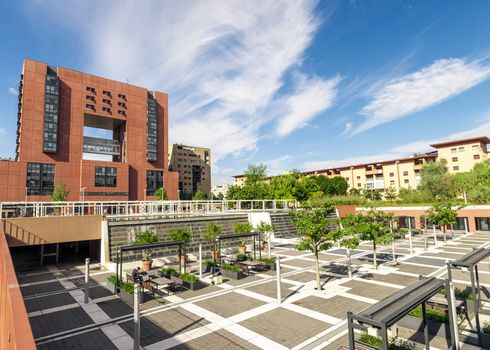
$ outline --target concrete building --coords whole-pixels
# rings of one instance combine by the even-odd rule
[[[158,188],[164,186],[170,199],[178,199],[178,173],[168,172],[168,98],[167,94],[59,67],[55,67],[25,58],[19,86],[18,123],[15,161],[0,160],[0,201],[48,201],[56,184],[63,183],[69,192],[67,200],[136,200],[151,199]],[[88,130],[105,134],[105,138],[95,137]],[[104,160],[91,160],[89,154]]]
[[[225,184],[221,184],[223,185],[217,185],[213,186],[211,191],[213,197],[217,197],[221,194],[223,195],[223,199],[227,197],[228,190],[230,186],[231,185]]]
[[[487,144],[490,144],[490,139],[485,136],[438,143],[430,146],[437,150],[431,152],[404,158],[360,164],[356,164],[309,171],[304,171],[303,174],[311,176],[316,175],[324,175],[330,177],[340,176],[344,177],[348,184],[349,188],[364,189],[374,189],[382,191],[391,187],[398,191],[402,188],[416,188],[421,181],[420,170],[423,164],[433,161],[443,159],[447,160],[448,170],[451,173],[470,171],[475,164],[488,158]],[[234,185],[242,186],[245,179],[245,175],[236,175],[234,178]]]
[[[174,144],[170,146],[168,155],[169,159],[169,167],[170,171],[179,172],[179,190],[181,199],[190,199],[196,192],[200,191],[207,195],[209,199],[211,196],[211,152],[209,148],[181,145],[183,144]]]

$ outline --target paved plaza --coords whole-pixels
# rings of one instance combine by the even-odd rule
[[[260,273],[238,281],[226,281],[218,286],[210,286],[197,291],[185,291],[158,297],[142,304],[141,347],[148,350],[164,349],[336,349],[348,345],[346,323],[346,311],[358,312],[383,299],[417,280],[420,275],[442,277],[446,276],[445,263],[446,259],[456,259],[476,247],[486,244],[490,238],[490,233],[480,232],[466,236],[461,233],[456,234],[455,241],[448,239],[446,244],[440,239],[435,247],[433,239],[425,252],[422,235],[413,238],[415,253],[411,256],[408,239],[396,243],[397,265],[393,264],[392,246],[379,247],[380,268],[372,270],[371,244],[363,243],[353,254],[354,278],[347,278],[345,250],[336,248],[321,254],[322,275],[321,280],[324,290],[318,292],[315,288],[314,260],[311,253],[295,251],[292,245],[274,245],[273,255],[282,257],[281,284],[282,304],[277,303],[275,272]],[[94,265],[91,270],[90,302],[84,305],[83,266],[48,266],[41,269],[19,273],[18,278],[36,342],[39,349],[133,349],[133,310],[104,286],[109,272]],[[482,288],[490,287],[489,265],[485,261],[480,271]],[[469,275],[454,271],[455,284],[463,288],[469,285]],[[447,349],[446,339],[433,338],[431,344],[434,348]],[[414,333],[412,340],[421,339]]]

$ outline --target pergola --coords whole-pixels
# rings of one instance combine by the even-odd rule
[[[253,255],[254,261],[256,258],[256,239],[258,239],[259,245],[259,247],[261,242],[260,237],[260,235],[256,232],[252,232],[248,233],[242,233],[227,235],[220,235],[216,237],[216,239],[218,243],[218,247],[219,261],[221,267],[221,242],[222,240],[239,239],[243,237],[253,237]],[[259,258],[261,258],[261,249],[259,249]]]
[[[448,278],[452,280],[452,276],[451,269],[468,270],[470,274],[472,293],[474,304],[475,320],[477,331],[479,345],[481,346],[481,328],[479,319],[479,315],[481,304],[481,298],[478,268],[478,263],[490,256],[490,249],[484,248],[474,248],[474,249],[457,260],[455,260],[448,262]]]
[[[355,315],[351,312],[347,312],[347,320],[349,343],[349,350],[355,350],[355,345],[354,328],[365,332],[371,327],[380,330],[383,345],[382,350],[389,350],[388,328],[395,324],[417,306],[422,304],[423,323],[425,343],[426,349],[429,349],[429,335],[426,308],[426,302],[443,288],[447,286],[448,309],[451,329],[454,330],[454,313],[453,300],[451,297],[449,281],[445,281],[434,277],[423,278],[385,299]],[[451,331],[451,344],[459,344],[455,335]],[[453,346],[453,349],[458,349],[458,346]]]
[[[185,241],[168,241],[166,242],[160,242],[151,244],[143,245],[132,245],[120,247],[117,252],[116,257],[116,281],[114,293],[119,293],[119,286],[118,288],[119,281],[122,281],[122,273],[123,253],[131,251],[140,251],[144,250],[164,247],[179,246],[179,275],[182,271],[182,265],[180,257],[182,254],[182,247],[185,247],[186,243]],[[185,264],[184,266],[184,273],[185,271]]]

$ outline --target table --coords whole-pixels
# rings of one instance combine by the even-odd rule
[[[149,283],[150,283],[156,286],[156,289],[160,289],[160,287],[165,286],[167,286],[167,294],[170,295],[170,291],[168,288],[168,286],[172,284],[174,282],[172,280],[165,277],[160,277],[156,278],[153,278],[149,279]]]
[[[236,263],[245,266],[247,269],[247,274],[250,275],[250,269],[254,269],[260,267],[264,268],[264,267],[266,264],[264,262],[255,260],[250,260],[252,261],[247,260],[245,261],[241,261]]]

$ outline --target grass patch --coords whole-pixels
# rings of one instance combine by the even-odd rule
[[[236,273],[241,271],[241,270],[233,265],[228,264],[224,263],[222,263],[220,268],[224,270],[231,271],[229,272],[234,272]]]
[[[196,276],[192,274],[188,273],[182,273],[180,276],[181,279],[186,281],[189,282],[195,282],[199,281],[199,278]]]
[[[432,308],[428,308],[426,309],[427,313],[427,319],[430,320],[437,322],[444,323],[449,323],[449,318],[447,314],[443,309],[436,307]],[[422,306],[420,305],[410,311],[409,314],[410,315],[418,318],[422,318]]]

